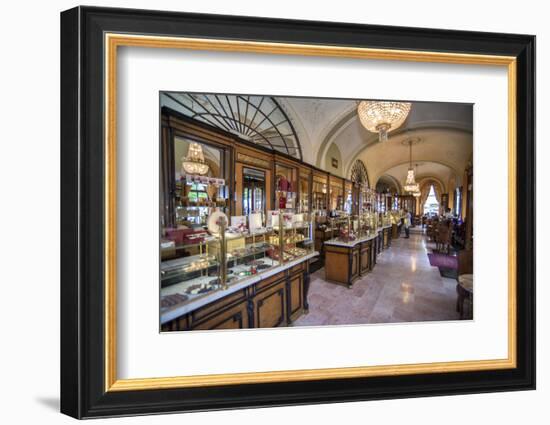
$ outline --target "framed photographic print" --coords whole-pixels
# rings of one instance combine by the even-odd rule
[[[81,418],[531,389],[535,388],[535,179],[534,36],[86,7],[77,7],[61,14],[61,161],[62,167],[61,412]]]

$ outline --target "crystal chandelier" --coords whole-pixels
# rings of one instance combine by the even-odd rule
[[[357,112],[362,125],[369,131],[379,134],[379,142],[387,141],[389,132],[398,128],[403,124],[409,113],[411,108],[411,103],[403,102],[369,101],[359,101]]]
[[[413,141],[411,138],[408,142],[409,146],[410,156],[410,165],[408,170],[407,175],[406,181],[404,185],[404,190],[408,192],[412,192],[414,193],[419,191],[419,185],[416,183],[415,178],[415,172],[412,166],[412,147]]]
[[[416,198],[420,197],[421,196],[421,192],[419,188],[419,184],[417,182],[417,187],[416,191],[413,192],[413,196]],[[416,163],[415,168],[416,176],[418,173],[418,163],[417,165]]]
[[[188,152],[186,157],[182,157],[182,174],[201,175],[206,174],[209,170],[209,166],[205,161],[201,145],[195,142],[192,142],[189,147]]]

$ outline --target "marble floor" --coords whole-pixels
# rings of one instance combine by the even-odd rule
[[[456,310],[456,280],[442,277],[437,267],[430,267],[427,254],[435,245],[427,241],[427,237],[418,230],[411,233],[410,239],[401,238],[393,240],[391,247],[381,252],[373,271],[356,281],[350,290],[345,286],[324,281],[324,267],[311,275],[311,283],[309,293],[309,313],[302,316],[294,322],[293,326],[305,326],[380,323],[457,320],[459,316]]]

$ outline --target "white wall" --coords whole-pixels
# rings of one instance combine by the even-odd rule
[[[7,2],[2,11],[2,63],[0,83],[2,125],[0,129],[0,168],[3,199],[1,213],[2,266],[0,280],[2,287],[0,315],[2,331],[0,371],[2,398],[1,418],[3,423],[75,423],[58,414],[59,346],[59,120],[59,12],[78,4],[71,1],[54,0],[49,2]],[[500,424],[543,423],[548,420],[547,402],[550,397],[550,333],[548,328],[550,291],[542,264],[550,256],[548,224],[539,219],[538,238],[539,265],[538,312],[538,390],[534,392],[508,393],[281,408],[135,418],[111,420],[107,423],[180,423],[184,421],[209,424],[304,423],[314,422],[332,424],[341,422],[344,417],[349,422],[432,424],[496,423]],[[345,0],[326,2],[211,0],[189,2],[162,0],[97,1],[95,5],[147,8],[318,20],[328,20],[425,27],[505,32],[532,33],[538,35],[538,112],[539,122],[550,115],[550,106],[543,101],[548,100],[550,67],[550,34],[544,2],[531,0],[490,2],[464,0],[451,5],[440,1],[413,2],[402,0],[374,3]],[[542,165],[550,160],[548,126],[541,126],[538,136],[538,162]],[[550,167],[539,166],[538,173],[539,193],[549,183]],[[539,199],[539,217],[550,208],[547,197]],[[24,113],[32,110],[32,124]]]

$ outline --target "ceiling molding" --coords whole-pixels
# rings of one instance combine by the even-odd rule
[[[319,166],[324,162],[330,143],[333,139],[347,128],[353,121],[353,117],[357,115],[356,112],[356,107],[353,105],[348,108],[341,113],[335,121],[335,124],[327,126],[328,130],[323,138],[321,143],[318,149],[317,154],[316,165]]]

